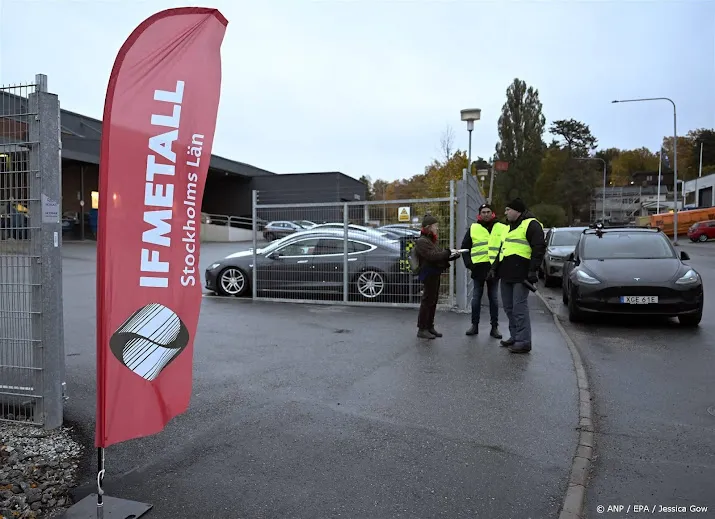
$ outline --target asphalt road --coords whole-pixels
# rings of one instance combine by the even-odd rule
[[[116,445],[107,449],[105,488],[108,495],[152,503],[151,519],[184,517],[279,518],[486,518],[543,519],[557,516],[567,484],[577,438],[578,417],[576,380],[570,355],[547,310],[533,297],[534,349],[530,355],[512,355],[488,336],[466,337],[467,315],[439,313],[437,323],[446,337],[430,342],[416,340],[415,310],[264,303],[205,296],[196,343],[193,396],[189,411],[172,421],[161,434]],[[65,417],[79,428],[89,449],[79,497],[93,490],[93,448],[95,372],[94,247],[90,244],[70,244],[64,248],[65,330],[69,400]],[[200,263],[205,266],[236,247],[204,244]]]
[[[581,351],[590,379],[594,405],[596,436],[596,458],[587,492],[587,517],[626,517],[626,512],[598,514],[597,505],[647,505],[651,511],[654,506],[708,506],[708,511],[687,516],[715,517],[715,356],[715,243],[693,244],[687,241],[680,241],[680,248],[691,255],[690,264],[700,272],[704,280],[706,295],[703,321],[697,330],[680,329],[677,320],[661,319],[599,318],[583,324],[570,324],[561,298],[561,289],[542,289],[554,307],[558,308],[566,329]],[[684,517],[684,513],[659,513],[658,517]]]

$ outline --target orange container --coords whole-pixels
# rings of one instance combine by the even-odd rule
[[[678,236],[686,235],[689,228],[695,223],[707,220],[715,220],[715,208],[705,208],[696,210],[678,211]],[[674,212],[669,212],[650,216],[650,227],[659,227],[667,236],[673,236],[674,221]]]

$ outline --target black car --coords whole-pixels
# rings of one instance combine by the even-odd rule
[[[269,242],[306,229],[297,223],[290,221],[272,221],[265,225],[262,231],[264,238]]]
[[[698,326],[702,318],[704,295],[702,279],[696,270],[684,263],[691,258],[683,251],[678,254],[668,237],[658,229],[634,228],[599,228],[584,230],[573,253],[569,255],[565,264],[562,287],[564,304],[568,304],[568,312],[570,321],[579,321],[589,314],[599,313],[612,314],[677,316],[681,326]]]
[[[302,231],[271,243],[264,248],[256,251],[257,273],[257,292],[272,297],[286,297],[290,294],[303,293],[331,293],[324,299],[341,300],[344,288],[343,272],[345,263],[344,246],[344,230],[327,228]],[[415,279],[408,270],[402,257],[404,248],[400,241],[388,241],[364,232],[350,230],[348,234],[348,270],[349,292],[352,298],[366,301],[402,300],[411,293],[420,294]],[[212,264],[205,272],[206,289],[220,295],[245,296],[251,293],[253,262],[253,252],[249,250],[236,253]]]

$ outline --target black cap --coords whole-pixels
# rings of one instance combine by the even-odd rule
[[[520,213],[521,213],[525,212],[527,208],[525,204],[520,198],[516,198],[510,202],[505,206]]]
[[[487,208],[491,210],[493,213],[493,209],[490,204],[484,203],[479,207],[478,212],[479,212],[483,211],[481,210]]]

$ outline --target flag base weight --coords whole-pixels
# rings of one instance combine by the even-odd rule
[[[102,495],[103,503],[103,519],[138,519],[152,509],[154,505]],[[87,496],[68,509],[62,519],[97,519],[97,494],[94,493]]]

